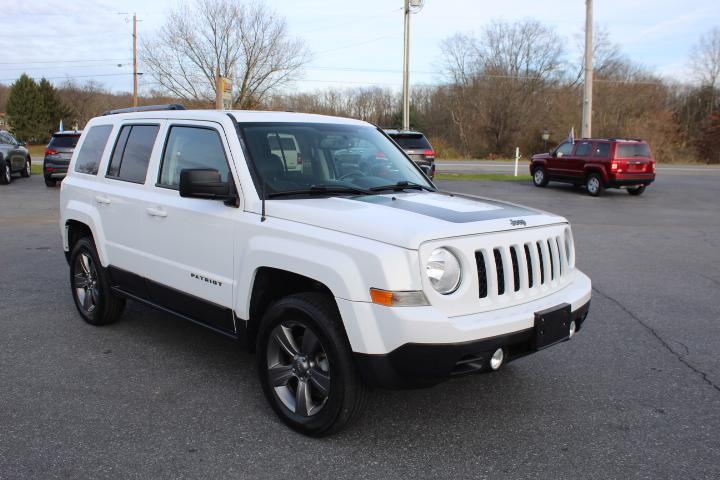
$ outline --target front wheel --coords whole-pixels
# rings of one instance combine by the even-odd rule
[[[27,158],[25,163],[25,167],[21,172],[21,176],[26,178],[31,176],[31,162],[30,158]]]
[[[634,196],[638,196],[642,194],[645,190],[646,188],[645,184],[635,188],[628,188],[627,190],[630,195]]]
[[[124,310],[125,300],[114,295],[111,290],[109,280],[105,271],[101,266],[94,243],[90,237],[85,237],[77,241],[73,248],[70,259],[70,277],[72,293],[77,310],[86,322],[96,326],[109,324],[115,322]]]
[[[12,179],[12,175],[10,163],[9,162],[5,162],[4,164],[4,168],[0,172],[0,184],[7,184],[11,183]]]
[[[264,315],[257,337],[257,369],[264,394],[281,420],[293,429],[310,436],[324,436],[338,431],[354,422],[363,410],[367,395],[367,389],[356,369],[349,344],[333,299],[324,294],[314,293],[302,293],[288,296],[274,303]]]
[[[547,176],[547,173],[544,167],[537,167],[533,173],[533,182],[535,186],[540,187],[544,187],[548,185],[549,180]]]
[[[595,173],[591,173],[586,180],[586,187],[589,194],[596,197],[602,195],[604,191],[604,185],[602,179],[599,175]]]

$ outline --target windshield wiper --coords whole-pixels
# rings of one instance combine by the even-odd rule
[[[267,195],[268,198],[274,198],[283,196],[304,195],[340,194],[341,193],[352,193],[366,195],[376,195],[373,191],[368,190],[357,187],[344,186],[340,185],[326,185],[321,184],[317,185],[312,185],[306,189],[300,189],[284,191],[274,192]]]
[[[395,184],[390,185],[380,186],[370,188],[370,191],[377,192],[375,191],[388,190],[401,191],[407,189],[425,190],[426,191],[435,192],[436,190],[431,188],[424,185],[413,182],[407,181],[400,181]]]

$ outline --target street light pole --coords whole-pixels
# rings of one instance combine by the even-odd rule
[[[586,16],[585,39],[584,85],[583,111],[582,118],[582,138],[590,138],[592,127],[592,96],[593,74],[592,60],[593,52],[593,7],[592,0],[586,0]]]
[[[410,42],[410,0],[404,0],[404,46],[403,69],[403,90],[402,95],[403,111],[402,130],[409,130],[409,64]]]

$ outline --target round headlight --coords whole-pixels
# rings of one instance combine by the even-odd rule
[[[458,288],[461,278],[461,268],[459,260],[452,252],[445,248],[438,248],[433,251],[427,261],[426,272],[433,288],[441,294],[449,294],[453,292]]]

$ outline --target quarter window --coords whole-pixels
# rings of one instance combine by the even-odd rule
[[[217,131],[209,128],[182,126],[172,126],[169,132],[163,156],[159,181],[158,185],[175,189],[179,187],[180,172],[184,169],[215,169],[220,173],[222,181],[229,181],[229,170],[224,148],[220,137]]]
[[[90,128],[86,136],[78,153],[75,166],[75,172],[93,175],[97,174],[101,159],[110,134],[112,130],[112,125],[99,125]]]
[[[124,125],[121,130],[116,143],[107,173],[108,177],[136,183],[144,183],[151,154],[159,129],[158,125]]]

